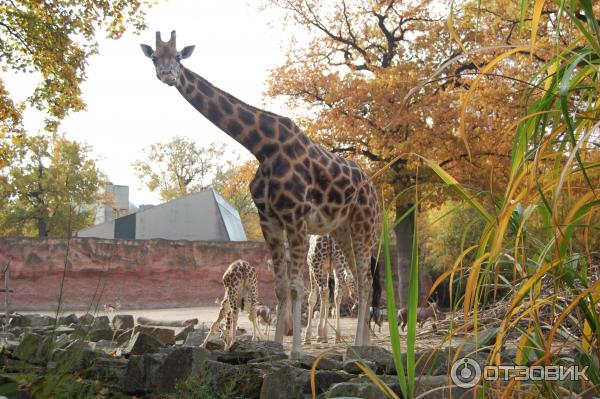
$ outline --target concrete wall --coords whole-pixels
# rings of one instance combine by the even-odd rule
[[[239,258],[249,261],[258,271],[260,301],[269,305],[276,304],[272,275],[266,268],[267,249],[263,242],[217,242],[150,240],[112,240],[89,238],[74,238],[69,241],[62,239],[0,238],[0,268],[10,260],[10,287],[16,291],[11,296],[11,309],[16,310],[56,310],[64,272],[63,296],[65,307],[69,309],[87,309],[91,303],[97,303],[101,308],[106,304],[120,303],[122,308],[160,308],[196,306],[214,303],[215,298],[223,297],[222,275],[230,263]]]
[[[115,221],[111,219],[111,221],[80,230],[75,233],[79,237],[93,237],[97,238],[110,239],[114,238]]]
[[[211,188],[169,202],[137,213],[136,228],[136,239],[150,239],[166,237],[176,237],[183,240],[229,240],[229,239]]]

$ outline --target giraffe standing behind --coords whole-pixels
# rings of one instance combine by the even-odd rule
[[[247,310],[249,319],[253,325],[253,339],[257,337],[262,340],[263,338],[257,324],[256,305],[257,307],[258,293],[257,274],[255,269],[247,261],[237,260],[228,267],[223,276],[223,282],[225,289],[225,295],[222,301],[217,320],[213,323],[209,332],[201,347],[206,347],[209,339],[212,334],[219,330],[221,321],[225,318],[226,322],[225,330],[222,333],[222,337],[225,344],[224,349],[227,353],[235,342],[238,316],[240,310]]]
[[[319,321],[317,331],[317,342],[328,342],[329,293],[329,279],[332,275],[334,279],[334,307],[336,322],[336,343],[340,342],[341,338],[340,317],[340,308],[342,297],[342,283],[345,282],[348,286],[351,298],[356,298],[356,290],[353,277],[348,264],[340,248],[332,238],[328,235],[321,236],[317,235],[311,235],[309,241],[309,248],[307,258],[311,288],[308,298],[308,319],[304,340],[305,344],[310,344],[312,336],[312,317],[318,294],[320,299]]]
[[[291,303],[293,336],[291,358],[301,357],[301,305],[304,289],[303,273],[306,266],[309,234],[331,234],[344,254],[357,284],[358,294],[358,318],[355,345],[367,345],[370,339],[368,324],[371,277],[369,270],[370,252],[378,237],[381,215],[378,198],[374,185],[356,162],[347,160],[326,150],[313,141],[290,119],[249,105],[213,85],[202,77],[181,65],[181,61],[192,54],[195,46],[186,46],[179,52],[176,47],[176,35],[174,30],[168,42],[163,42],[158,31],[156,35],[156,49],[142,44],[142,52],[153,61],[158,79],[170,86],[174,86],[191,105],[215,125],[249,150],[259,160],[259,167],[250,186],[250,192],[259,214],[261,228],[273,262],[276,295],[278,302],[275,341],[282,344],[289,303]],[[290,262],[286,262],[284,243],[287,239],[290,251]]]

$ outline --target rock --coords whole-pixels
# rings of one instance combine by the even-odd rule
[[[79,318],[74,314],[70,314],[68,315],[59,317],[58,322],[59,325],[70,326],[71,324],[75,324],[75,325],[79,324]]]
[[[193,325],[189,325],[184,328],[177,334],[175,336],[175,341],[185,341],[189,333],[193,332],[194,331],[194,327]]]
[[[134,355],[138,355],[155,351],[162,346],[161,342],[160,342],[151,336],[141,332],[138,332],[133,335],[128,344],[125,352]]]
[[[128,360],[129,360],[126,368],[125,373],[120,382],[119,387],[122,392],[129,394],[136,394],[140,392],[144,392],[146,389],[145,382],[144,355],[131,355]]]
[[[90,341],[95,342],[102,340],[107,340],[111,341],[113,338],[114,332],[112,329],[108,328],[101,326],[103,327],[95,327],[90,330],[87,336],[87,337]]]
[[[366,360],[375,364],[375,369],[371,369],[379,374],[385,374],[396,373],[395,370],[394,362],[392,353],[382,347],[374,346],[351,346],[347,348],[346,356],[346,360],[357,359]]]
[[[254,398],[258,397],[261,392],[261,387],[264,386],[262,373],[258,370],[246,365],[232,365],[223,363],[208,359],[206,359],[201,365],[198,372],[199,377],[217,397],[233,397]]]
[[[264,358],[278,354],[284,354],[283,347],[281,344],[273,341],[236,341],[229,352],[225,353],[221,352],[215,353],[216,360],[226,363],[235,364],[245,364],[254,359]]]
[[[343,362],[343,370],[349,373],[354,374],[360,374],[364,373],[362,369],[360,369],[356,363],[356,360],[351,359]],[[377,369],[376,364],[377,363],[367,360],[362,360],[361,362],[370,369],[374,371]]]
[[[272,363],[281,360],[287,360],[288,356],[284,353],[278,353],[272,355],[259,358],[256,358],[248,361],[248,364],[269,363]]]
[[[85,314],[79,317],[79,324],[83,324],[86,325],[91,326],[94,321],[94,316],[88,313]]]
[[[177,383],[186,380],[189,375],[198,373],[203,362],[211,357],[210,352],[200,347],[181,347],[177,348],[170,348],[170,350],[157,370],[154,387],[157,393],[169,393],[173,392]]]
[[[131,315],[115,315],[112,320],[113,328],[116,330],[125,330],[134,328],[134,317]]]
[[[110,321],[108,317],[109,316],[96,316],[91,324],[92,329],[111,329],[110,325]]]
[[[207,333],[198,331],[189,332],[184,342],[184,346],[188,346],[199,347],[203,342],[205,338]]]
[[[208,339],[206,343],[206,349],[213,351],[216,350],[223,350],[224,348],[224,343],[220,336],[215,334],[212,334]],[[202,340],[201,344],[204,342]]]
[[[381,399],[385,399],[388,397],[382,391],[373,384],[369,382],[343,382],[333,385],[331,388],[323,397],[332,398],[358,398]]]
[[[18,315],[15,314],[11,317],[10,322],[10,326],[27,327],[47,327],[56,323],[56,319],[48,316],[43,316],[38,314]]]
[[[339,370],[343,368],[343,363],[339,361],[326,357],[322,357],[317,365],[317,370]],[[311,369],[316,358],[315,356],[304,354],[299,360],[301,367],[307,369]]]
[[[120,346],[126,344],[130,340],[132,335],[133,329],[129,329],[127,330],[115,330],[114,335],[113,333],[114,340],[118,346]]]
[[[287,365],[281,367],[272,369],[265,374],[260,393],[260,399],[302,399],[305,393],[310,392],[310,373],[308,370],[300,369]]]
[[[126,359],[109,357],[110,358],[98,357],[92,363],[89,368],[83,371],[83,377],[94,380],[100,380],[104,384],[109,383],[116,384],[124,378],[128,365],[128,360]]]
[[[355,378],[355,375],[347,373],[343,371],[321,370],[317,370],[315,374],[315,381],[316,393],[320,394],[328,391],[332,385],[342,382],[345,382]]]
[[[133,334],[140,332],[153,337],[163,345],[173,345],[175,342],[175,337],[174,330],[167,328],[155,327],[139,325],[133,329]]]
[[[32,364],[42,364],[48,359],[49,351],[49,337],[44,336],[32,333],[26,333],[20,343],[15,352],[15,356],[19,359]]]

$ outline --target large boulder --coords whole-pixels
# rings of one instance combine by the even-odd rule
[[[184,346],[188,346],[197,347],[201,346],[207,334],[206,332],[198,331],[192,331],[187,334],[184,344]]]
[[[79,319],[74,313],[68,315],[59,317],[58,322],[59,325],[69,326],[73,324],[75,325],[79,323]]]
[[[33,333],[26,333],[23,337],[15,352],[15,356],[19,359],[32,364],[43,364],[48,360],[50,347],[49,344],[49,337]]]
[[[373,384],[368,382],[342,382],[332,386],[326,393],[322,394],[321,398],[358,398],[381,399],[386,399],[389,397]]]
[[[211,358],[211,353],[203,348],[197,347],[178,347],[176,348],[169,348],[169,351],[164,359],[163,363],[159,366],[155,375],[155,388],[157,393],[169,393],[174,391],[176,384],[185,380],[192,374],[196,374],[199,372],[203,362]]]
[[[29,327],[36,328],[47,327],[55,324],[56,319],[49,316],[44,316],[37,314],[26,314],[28,315],[12,314],[10,320],[9,325],[12,327]]]
[[[185,341],[187,338],[188,334],[194,331],[194,327],[193,325],[189,325],[185,327],[179,332],[175,335],[175,342],[180,341]]]
[[[131,315],[115,315],[112,320],[113,328],[116,330],[125,330],[134,328],[134,317]]]
[[[158,341],[164,346],[169,345],[173,345],[175,342],[175,334],[173,329],[157,327],[148,326],[140,325],[136,325],[133,331],[134,335],[139,332],[151,336]]]
[[[156,352],[162,345],[163,347],[162,343],[153,337],[144,333],[140,332],[136,332],[131,338],[125,350],[125,352],[131,355],[139,355],[147,353]]]
[[[371,362],[375,364],[375,371],[379,374],[395,374],[395,367],[392,353],[384,348],[377,346],[348,346],[346,353],[346,360],[361,360]]]
[[[284,353],[282,344],[271,341],[245,341],[237,340],[228,353],[220,352],[215,352],[216,360],[226,363],[235,364],[245,364],[252,360],[263,358],[275,355],[279,356]]]
[[[284,366],[272,369],[265,374],[262,386],[260,392],[260,399],[302,399],[306,393],[310,392],[310,371],[304,369],[300,369],[289,365]]]
[[[329,357],[322,357],[319,361],[316,368],[318,370],[341,370],[343,367],[343,362],[333,359]],[[299,360],[301,367],[307,369],[311,369],[316,359],[316,357],[308,354],[304,354]]]
[[[218,397],[232,397],[257,398],[261,392],[261,388],[263,385],[263,374],[259,370],[247,365],[232,365],[207,359],[201,363],[198,373],[200,380]]]
[[[125,393],[130,394],[141,394],[153,391],[159,379],[159,368],[163,365],[167,355],[166,353],[147,353],[143,355],[131,355],[123,376],[120,381],[120,390]]]

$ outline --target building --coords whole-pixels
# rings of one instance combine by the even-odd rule
[[[104,199],[103,203],[96,209],[94,224],[101,224],[129,214],[134,212],[138,209],[129,200],[129,187],[124,185],[115,185],[111,183],[107,183],[103,191],[102,196]]]
[[[211,187],[202,191],[185,196],[157,206],[151,207],[87,228],[78,231],[75,236],[82,237],[92,237],[114,239],[157,239],[182,240],[235,241],[246,241],[247,238],[238,212]]]

